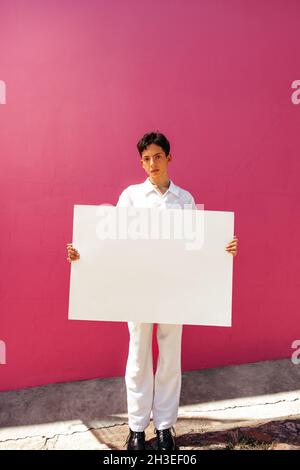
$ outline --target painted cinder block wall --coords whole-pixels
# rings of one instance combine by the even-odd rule
[[[292,100],[292,82],[300,78],[299,31],[300,4],[295,0],[254,0],[250,2],[237,0],[152,0],[74,1],[2,0],[0,4],[0,79],[6,84],[6,102],[0,105],[0,222],[1,299],[0,338],[7,360],[0,365],[0,390],[9,390],[55,382],[124,375],[128,348],[127,323],[69,321],[67,317],[70,271],[65,249],[66,243],[71,241],[73,204],[116,203],[120,192],[129,184],[141,182],[146,178],[139,164],[136,143],[146,130],[159,129],[171,140],[173,160],[169,167],[172,181],[190,191],[208,210],[235,211],[235,232],[240,241],[238,257],[234,259],[233,328],[185,326],[182,347],[183,371],[290,357],[292,342],[299,337],[300,287],[299,149],[300,105]]]

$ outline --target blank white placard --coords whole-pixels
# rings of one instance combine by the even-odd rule
[[[80,252],[80,259],[71,264],[69,307],[69,319],[74,320],[121,321],[128,322],[186,324],[220,326],[231,326],[233,257],[225,250],[225,246],[232,240],[234,232],[234,213],[217,211],[192,211],[197,220],[202,222],[204,241],[201,249],[187,249],[189,238],[173,239],[119,239],[120,234],[112,221],[110,228],[117,233],[116,239],[99,239],[99,206],[74,205],[73,246]],[[169,209],[137,209],[144,216],[159,210],[159,217],[168,217]],[[112,219],[122,211],[128,215],[129,208],[119,208],[112,206],[105,206]],[[182,209],[172,209],[173,214],[184,212]],[[177,222],[174,217],[174,227]]]

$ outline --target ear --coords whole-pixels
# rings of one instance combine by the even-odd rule
[[[167,157],[167,160],[170,161],[172,160],[172,156],[170,153]]]

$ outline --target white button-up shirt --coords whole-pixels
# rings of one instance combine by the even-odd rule
[[[143,183],[128,186],[121,194],[117,203],[117,207],[154,208],[152,207],[165,208],[170,208],[174,209],[179,208],[186,209],[184,208],[196,209],[196,205],[193,196],[187,191],[181,188],[170,181],[170,185],[166,192],[162,194],[155,188],[148,177]]]

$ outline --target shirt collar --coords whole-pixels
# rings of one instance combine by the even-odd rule
[[[156,191],[149,178],[148,176],[144,183],[143,183],[145,190],[145,194],[147,194],[153,191],[157,192]],[[179,187],[177,186],[170,180],[170,185],[167,191],[165,192],[168,192],[168,191],[172,193],[176,196],[178,197],[179,195]],[[165,194],[167,193],[163,193]]]

